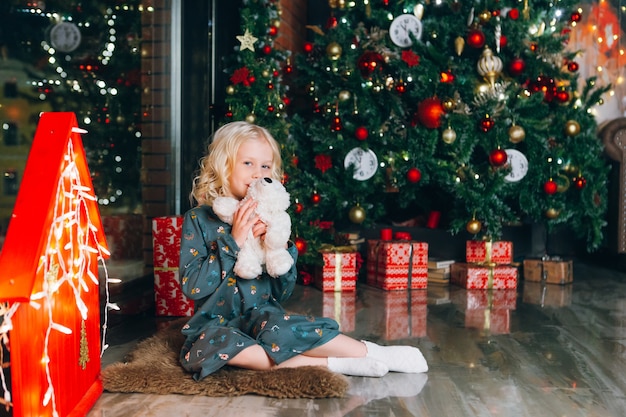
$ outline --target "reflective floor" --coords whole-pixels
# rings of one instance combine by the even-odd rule
[[[202,417],[287,416],[471,416],[542,417],[581,416],[626,417],[626,274],[575,262],[574,284],[566,286],[545,286],[521,281],[517,291],[470,291],[457,287],[430,286],[429,290],[408,292],[383,292],[360,283],[356,293],[323,293],[312,287],[299,286],[285,308],[294,312],[335,317],[348,335],[385,344],[409,344],[421,348],[431,368],[427,374],[389,374],[382,378],[350,378],[350,392],[345,398],[316,400],[305,399],[283,400],[254,396],[223,398],[104,393],[90,412],[89,417],[174,416]],[[103,358],[103,366],[121,359],[142,335],[149,335],[156,327],[155,319],[146,318],[111,329],[108,339],[110,346]]]

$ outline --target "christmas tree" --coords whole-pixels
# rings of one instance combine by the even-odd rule
[[[390,222],[444,228],[455,234],[468,232],[476,238],[499,239],[506,224],[542,223],[550,233],[563,226],[571,230],[593,251],[601,245],[605,220],[608,165],[604,159],[592,111],[609,87],[598,88],[593,79],[578,80],[577,52],[567,50],[568,35],[582,16],[573,0],[523,2],[508,0],[475,2],[402,0],[329,0],[330,14],[325,24],[312,28],[312,40],[296,58],[297,83],[291,89],[305,94],[307,104],[292,117],[293,154],[288,186],[295,204],[294,232],[309,248],[302,260],[312,260],[320,244],[333,241],[334,232]]]
[[[80,126],[86,128],[85,145],[97,197],[101,205],[132,212],[141,202],[140,173],[141,136],[140,132],[141,112],[140,60],[141,6],[140,0],[112,1],[85,0],[77,1],[58,0],[36,1],[13,0],[1,3],[0,41],[8,58],[25,64],[28,68],[29,99],[39,106],[45,102],[48,111],[74,112],[77,116]],[[36,122],[38,113],[31,118]]]
[[[280,4],[278,0],[258,0],[254,1],[244,0],[241,9],[241,25],[234,53],[226,58],[226,69],[230,83],[226,88],[226,111],[219,124],[244,120],[267,128],[274,137],[282,143],[286,142],[288,134],[287,110],[289,103],[284,76],[290,74],[292,70],[289,60],[290,52],[276,46],[275,42],[280,33]]]

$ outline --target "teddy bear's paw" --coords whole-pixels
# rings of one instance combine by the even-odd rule
[[[277,277],[284,274],[288,272],[292,266],[294,261],[291,255],[285,250],[274,252],[266,254],[266,269],[269,275],[273,277]]]
[[[261,275],[262,271],[262,267],[258,264],[253,265],[237,262],[234,268],[234,273],[241,278],[248,279],[254,279]]]

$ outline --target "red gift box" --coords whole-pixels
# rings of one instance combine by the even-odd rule
[[[428,243],[412,241],[394,241],[368,240],[367,273],[367,284],[386,290],[419,289],[427,288],[428,278]]]
[[[323,317],[331,318],[338,322],[342,332],[350,332],[355,330],[356,324],[356,292],[327,292],[323,294]]]
[[[384,331],[383,336],[384,340],[394,340],[418,337],[425,337],[427,328],[427,289],[419,289],[416,290],[390,291],[382,294],[382,300],[384,307],[383,315],[384,323],[383,327]]]
[[[357,278],[357,252],[345,252],[329,251],[327,252],[322,252],[323,264],[322,268],[317,268],[314,275],[313,284],[324,292],[339,291],[355,291]]]
[[[185,296],[181,290],[179,278],[179,265],[181,234],[183,216],[154,217],[152,222],[153,250],[155,300],[156,316],[192,316],[194,311],[194,303]]]
[[[465,313],[465,327],[468,328],[480,330],[482,333],[491,335],[502,334],[506,334],[510,333],[510,325],[511,309],[500,308],[498,309],[468,309]]]
[[[155,270],[154,274],[155,282],[155,302],[156,314],[159,316],[175,317],[182,316],[192,316],[194,311],[194,305],[193,301],[188,299],[182,292],[179,281],[179,272],[177,267],[175,270]]]
[[[510,264],[513,260],[513,244],[509,241],[490,241],[470,240],[466,242],[466,262],[471,263],[483,263]]]
[[[475,289],[471,289],[464,291],[458,291],[453,294],[454,303],[467,310],[491,308],[492,309],[515,309],[517,300],[517,288],[512,289],[497,289],[493,290]]]
[[[457,262],[451,266],[451,282],[467,289],[512,289],[517,288],[518,278],[518,268],[507,265],[486,266],[482,265]]]

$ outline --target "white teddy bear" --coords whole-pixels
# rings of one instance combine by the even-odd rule
[[[287,211],[290,204],[290,198],[289,194],[280,182],[266,177],[255,180],[249,186],[246,196],[241,202],[233,197],[217,197],[213,204],[213,210],[222,221],[232,225],[234,212],[241,203],[250,198],[257,202],[256,212],[260,218],[267,226],[264,240],[254,238],[251,231],[239,252],[234,271],[239,277],[247,279],[254,279],[262,273],[262,268],[264,264],[268,274],[273,277],[277,277],[288,272],[294,262],[293,258],[287,250],[287,244],[291,234],[291,221]]]

